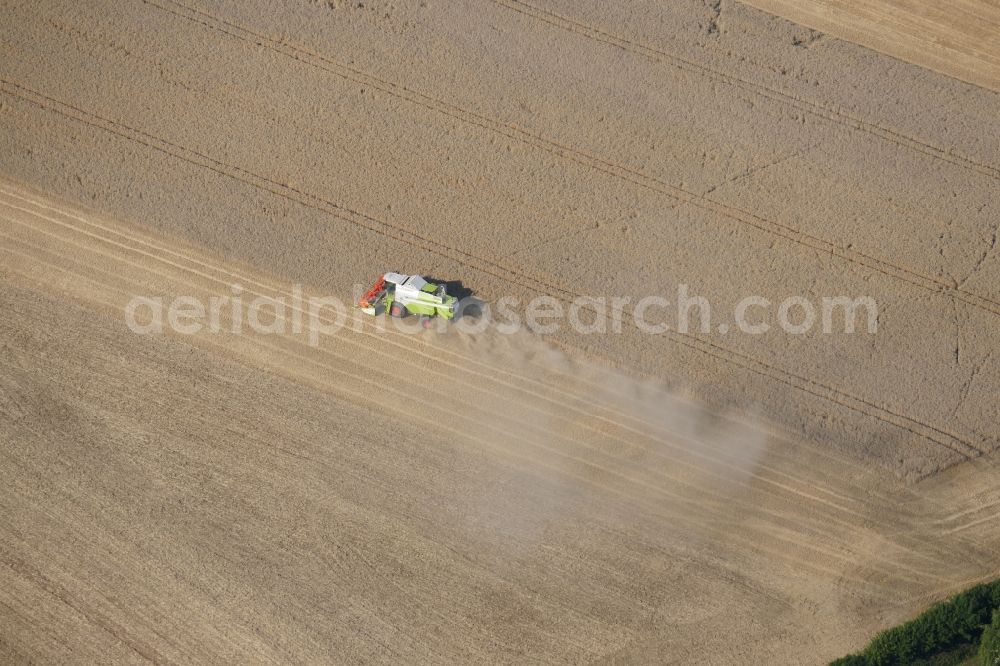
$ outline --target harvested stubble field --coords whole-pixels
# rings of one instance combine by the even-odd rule
[[[477,0],[409,2],[143,0],[134,2],[6,2],[0,10],[0,499],[0,654],[6,662],[486,662],[819,663],[861,646],[872,633],[971,583],[996,576],[999,567],[1000,251],[997,247],[1000,183],[1000,95],[735,3]],[[133,296],[209,299],[239,284],[244,298],[288,296],[294,283],[311,293],[350,296],[355,285],[389,269],[461,281],[483,300],[668,295],[681,283],[725,314],[743,297],[870,295],[878,304],[878,332],[747,335],[716,328],[644,334],[626,318],[621,333],[394,332],[353,311],[345,329],[313,346],[301,335],[232,334],[229,319],[218,333],[135,335],[122,314]]]

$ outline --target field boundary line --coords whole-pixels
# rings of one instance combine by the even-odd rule
[[[16,210],[31,217],[37,217],[51,224],[61,227],[71,234],[76,233],[89,237],[97,244],[107,244],[148,258],[156,262],[162,263],[183,274],[189,273],[210,283],[225,285],[225,281],[166,259],[95,233],[86,231],[71,223],[62,222],[48,216],[0,201],[0,206]],[[685,435],[665,428],[661,429],[663,434],[667,436],[666,441],[621,422],[605,417],[596,417],[612,426],[632,433],[656,445],[664,444],[676,451],[688,453],[707,462],[711,465],[717,465],[739,472],[739,468],[729,464],[723,459],[673,443],[670,439],[674,438],[694,444],[699,443]],[[676,461],[669,457],[618,436],[600,430],[589,424],[581,424],[577,423],[599,435],[626,446],[638,452],[652,455],[664,461],[674,462],[708,475],[723,478],[721,474],[708,467],[687,461]],[[760,482],[789,494],[798,496],[855,517],[864,518],[863,514],[830,500],[814,496],[806,492],[752,472],[752,476]],[[529,409],[539,411],[528,396],[546,400],[557,407],[569,409],[581,415],[595,416],[579,407],[569,403],[546,398],[534,392],[525,392],[519,387],[507,384],[508,389],[522,396]],[[54,209],[57,213],[77,219],[84,224],[98,228],[110,234],[119,236],[167,254],[173,254],[190,263],[201,263],[170,250],[145,243],[140,240],[76,217],[60,209]],[[193,281],[165,274],[153,268],[145,267],[146,270],[166,279],[195,286]],[[33,229],[37,233],[50,236],[60,243],[73,244],[72,240],[67,237],[53,235],[40,229]],[[85,250],[92,253],[100,254],[138,268],[142,267],[123,258],[119,259],[96,250]],[[447,378],[444,373],[409,363],[413,368]],[[491,377],[480,372],[470,374],[492,384],[498,383]],[[486,387],[476,387],[473,382],[463,381],[469,387],[487,394],[494,393]],[[329,351],[322,351],[342,361],[354,362],[352,357],[342,356]],[[383,339],[365,330],[357,330],[358,335],[384,341]],[[245,287],[244,293],[257,296],[274,297]],[[288,295],[282,289],[263,285],[264,287],[282,295]],[[585,447],[612,460],[617,459],[592,447]],[[25,226],[24,224],[0,214],[0,219],[5,219],[19,226]],[[571,419],[557,414],[553,416],[570,424],[576,423]],[[213,265],[208,268],[221,273],[229,273],[225,270]],[[364,348],[360,341],[348,340],[354,346]],[[845,499],[850,499],[820,488],[818,490]],[[40,251],[44,250],[25,241],[20,241]],[[790,477],[802,485],[807,485],[801,479]],[[260,282],[250,279],[248,282],[261,286]],[[460,365],[454,364],[454,369],[463,370]],[[497,413],[503,419],[512,419],[505,415]],[[16,196],[4,191],[0,191],[9,196]],[[324,319],[323,322],[329,324],[332,320]],[[563,435],[559,438],[572,442]],[[50,208],[36,203],[32,205]],[[402,346],[397,343],[389,342],[395,346]],[[427,358],[433,358],[429,355],[422,354]],[[681,481],[682,485],[691,486]]]

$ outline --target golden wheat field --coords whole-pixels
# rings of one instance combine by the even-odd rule
[[[505,0],[134,0],[3,2],[0,30],[0,660],[11,663],[597,663],[821,664],[860,647],[875,633],[1000,570],[1000,247],[1000,105],[996,9],[985,3],[860,2]],[[422,276],[478,298],[470,315],[424,330],[355,308],[313,307],[322,296],[350,302],[387,270]],[[491,314],[542,302],[558,326],[499,327]],[[873,307],[853,331],[820,329],[849,319],[824,308],[828,298],[867,298]],[[679,304],[697,297],[690,326],[681,325]],[[647,324],[677,307],[678,318],[652,332]],[[621,315],[598,305],[610,297],[623,304]]]

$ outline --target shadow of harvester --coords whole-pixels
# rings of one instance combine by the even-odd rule
[[[459,301],[459,306],[456,315],[456,320],[464,317],[477,318],[481,317],[485,309],[486,302],[474,295],[471,289],[465,286],[461,280],[449,280],[439,279],[433,276],[425,276],[425,280],[428,282],[445,286],[447,294],[455,296]]]

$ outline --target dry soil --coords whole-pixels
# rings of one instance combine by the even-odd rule
[[[0,652],[15,661],[494,662],[820,663],[861,645],[873,633],[998,570],[1000,396],[999,95],[735,3],[484,0],[463,2],[111,2],[6,2],[0,10],[0,355],[0,577]],[[460,281],[484,299],[674,296],[679,283],[712,302],[711,329],[643,334],[626,318],[621,334],[396,333],[352,311],[342,331],[313,347],[304,336],[217,332],[137,336],[122,314],[131,298],[228,295],[290,297],[294,283],[310,294],[350,296],[355,285],[389,269]],[[768,298],[870,295],[879,305],[877,333],[748,335],[717,328],[748,294]]]

